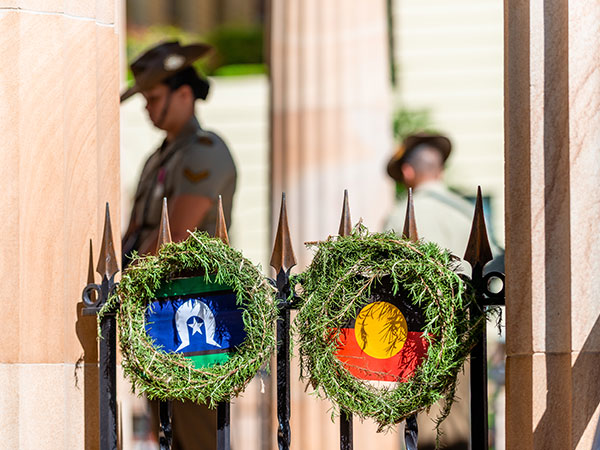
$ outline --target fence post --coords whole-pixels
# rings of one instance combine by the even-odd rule
[[[342,409],[340,412],[340,450],[353,450],[353,419],[352,414]],[[347,189],[345,189],[344,194],[342,211],[338,233],[340,237],[350,236],[352,229]]]
[[[297,264],[291,242],[286,209],[285,194],[283,192],[278,226],[270,264],[275,270],[276,276],[275,283],[277,290],[277,297],[279,309],[279,317],[277,323],[277,405],[278,429],[277,437],[279,450],[288,450],[291,442],[291,436],[289,423],[290,415],[290,360],[289,355],[290,339],[289,335],[291,302],[289,299],[291,294],[290,279],[290,269]]]
[[[99,345],[99,397],[100,419],[100,450],[117,450],[117,423],[116,378],[116,311],[108,311],[103,317],[100,325],[102,338]],[[119,270],[113,243],[108,202],[106,208],[105,220],[100,254],[96,271],[102,276],[101,284],[88,284],[83,291],[82,298],[85,306],[83,310],[83,315],[96,315],[106,302],[116,286],[114,279]],[[95,291],[97,295],[96,301],[92,301],[91,294]]]
[[[476,203],[471,231],[464,258],[472,267],[471,279],[476,295],[476,303],[471,306],[470,311],[471,319],[473,323],[480,320],[485,311],[486,306],[497,304],[503,304],[504,288],[500,293],[496,294],[490,292],[487,285],[489,278],[496,276],[504,282],[504,274],[494,272],[484,276],[483,271],[485,265],[493,259],[486,228],[483,207],[481,188],[478,187]],[[488,414],[486,326],[485,320],[471,355],[470,382],[471,448],[488,450]]]
[[[411,241],[412,242],[417,242],[419,238],[417,230],[414,209],[412,188],[408,188],[407,205],[402,237]],[[405,421],[405,445],[407,450],[417,450],[418,430],[417,415],[415,414],[408,417]]]
[[[158,401],[159,429],[159,446],[160,450],[170,450],[172,445],[172,429],[171,416],[172,410],[170,401]]]
[[[217,407],[217,450],[230,450],[230,401],[226,402],[220,402]],[[218,210],[214,237],[221,239],[224,244],[229,245],[229,241],[228,237],[227,228],[223,211],[222,200],[221,194],[218,198]]]
[[[170,401],[158,401],[159,415],[159,444],[160,450],[170,450],[172,445],[172,429],[171,416],[172,410]],[[164,244],[172,242],[168,213],[167,198],[165,197],[163,201],[160,224],[158,234],[157,244],[155,253],[158,254],[159,250]]]

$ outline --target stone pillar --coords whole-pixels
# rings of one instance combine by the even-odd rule
[[[310,253],[304,249],[304,242],[322,239],[338,231],[344,188],[348,188],[353,222],[363,217],[365,225],[375,230],[381,227],[393,194],[393,188],[384,169],[393,149],[390,110],[390,66],[388,58],[385,2],[364,2],[359,0],[326,2],[315,0],[293,0],[285,2],[272,2],[271,22],[272,131],[272,209],[278,212],[282,191],[286,191],[291,231],[300,266],[310,261]],[[278,214],[273,214],[274,231]]]
[[[94,268],[100,246],[105,204],[109,201],[114,219],[119,217],[118,95],[119,83],[118,38],[114,22],[119,0],[35,1],[0,1],[0,115],[0,217],[0,275],[2,279],[0,295],[0,421],[3,425],[2,445],[5,449],[98,448],[97,340],[95,318],[81,316],[81,290],[89,281],[100,281],[92,268],[90,241],[94,249]]]
[[[353,224],[362,217],[366,226],[375,231],[381,228],[393,195],[393,187],[386,174],[385,167],[392,150],[390,106],[390,69],[388,57],[386,2],[291,0],[270,2],[270,71],[272,79],[272,216],[274,233],[282,192],[286,192],[288,216],[294,249],[299,262],[298,271],[311,261],[311,253],[304,247],[304,242],[324,239],[338,231],[344,188],[348,188]],[[329,403],[318,401],[305,393],[305,386],[295,381],[298,377],[297,367],[292,366],[292,406],[291,423],[293,448],[328,449],[339,447],[339,425],[330,421]],[[355,448],[399,449],[398,434],[378,435],[371,420],[361,424],[355,419]]]
[[[505,94],[507,337],[507,447],[511,449],[587,449],[591,447],[600,409],[600,304],[598,298],[600,275],[600,182],[600,3],[593,0],[565,1],[505,0]]]

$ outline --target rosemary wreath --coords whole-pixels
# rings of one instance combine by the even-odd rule
[[[307,244],[317,250],[311,265],[297,279],[303,292],[300,309],[293,325],[297,335],[302,377],[314,387],[317,395],[333,400],[333,415],[345,410],[362,418],[374,418],[381,431],[427,408],[439,400],[444,399],[444,406],[437,421],[439,425],[449,413],[454,397],[457,375],[475,343],[475,336],[485,317],[475,323],[470,320],[468,310],[474,299],[471,289],[467,289],[465,281],[455,273],[456,259],[433,243],[416,242],[400,239],[392,232],[371,234],[360,223],[349,237],[331,237],[324,242]],[[382,387],[355,377],[335,354],[339,350],[341,329],[348,321],[352,321],[370,301],[370,296],[385,280],[391,284],[393,293],[405,292],[411,303],[421,309],[424,319],[423,338],[428,342],[427,355],[410,378]]]
[[[189,400],[215,407],[218,402],[225,401],[239,394],[262,366],[267,366],[276,345],[274,325],[278,313],[274,298],[274,290],[260,271],[238,251],[201,232],[194,232],[186,241],[164,245],[156,256],[137,257],[135,261],[124,273],[115,293],[100,312],[99,322],[103,314],[116,309],[123,369],[133,386],[134,391],[146,394],[150,399],[169,400]],[[204,280],[227,286],[236,294],[236,304],[243,309],[242,317],[246,338],[233,352],[226,362],[196,369],[191,361],[179,353],[173,352],[168,353],[155,346],[153,340],[145,330],[145,317],[148,304],[154,300],[157,292],[177,274],[183,273],[204,274]]]

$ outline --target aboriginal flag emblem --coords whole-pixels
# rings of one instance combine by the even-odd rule
[[[425,321],[423,311],[411,302],[406,292],[401,290],[394,296],[390,280],[386,278],[372,290],[370,301],[361,309],[355,319],[342,328],[336,355],[350,373],[358,378],[371,381],[400,382],[408,380],[427,356],[428,343],[423,334]]]

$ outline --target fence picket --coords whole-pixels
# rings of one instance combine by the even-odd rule
[[[278,428],[277,438],[279,450],[288,450],[291,442],[291,434],[289,422],[290,416],[290,359],[289,350],[290,338],[289,334],[290,326],[290,312],[291,304],[289,300],[291,292],[289,276],[291,268],[297,264],[292,247],[287,217],[285,192],[282,196],[281,207],[277,231],[270,264],[275,269],[276,277],[274,283],[277,289],[276,297],[279,304],[280,315],[277,324],[277,406]]]
[[[352,414],[346,411],[342,410],[340,414],[340,450],[353,450],[353,419]],[[345,188],[340,224],[338,232],[339,236],[347,236],[351,235],[352,228],[350,211],[349,207],[348,192]]]

